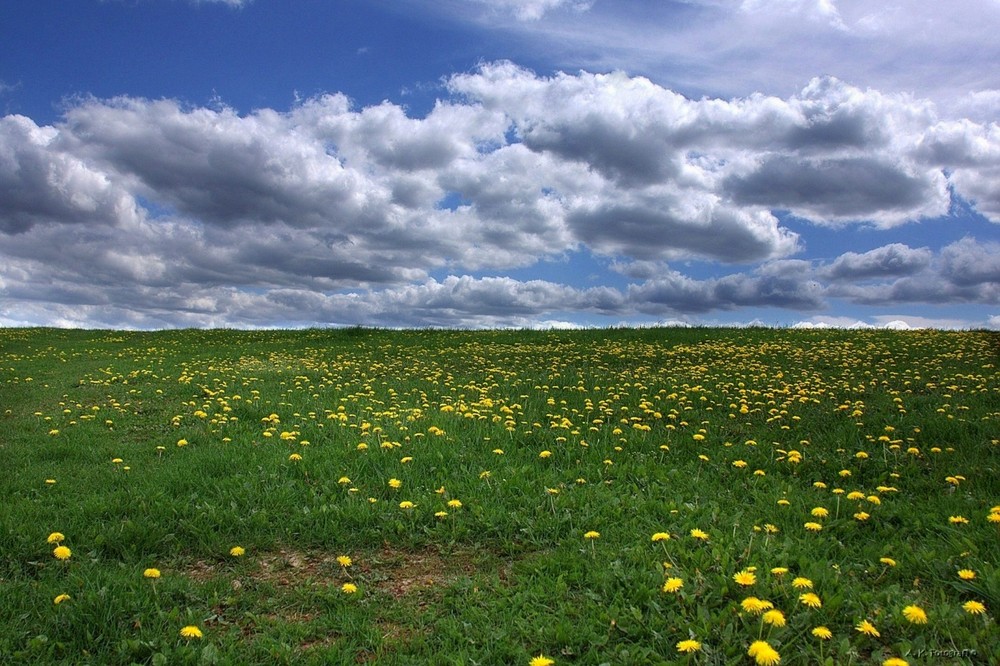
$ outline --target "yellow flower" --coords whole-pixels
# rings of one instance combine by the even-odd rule
[[[780,506],[788,506],[790,505],[790,501],[786,499],[779,499],[776,503]]]
[[[148,568],[144,570],[143,575],[145,578],[156,579],[161,577],[161,571],[155,568]]]
[[[187,446],[188,445],[188,441],[187,440],[182,438],[177,441],[176,445],[179,447]]]
[[[785,567],[773,567],[770,571],[773,575],[777,576],[781,576],[788,573],[789,569]]]
[[[183,627],[180,631],[180,635],[185,638],[190,639],[194,638],[201,639],[203,636],[202,631],[196,626],[191,625]]]
[[[962,516],[950,516],[948,520],[950,524],[966,524],[969,522],[968,519]]]
[[[968,613],[973,615],[977,615],[984,614],[986,611],[985,605],[981,602],[973,600],[971,600],[963,604],[963,609]]]
[[[234,557],[242,557],[245,553],[245,549],[240,546],[235,546],[229,550],[230,555]]]
[[[806,522],[804,525],[805,529],[809,531],[817,532],[822,530],[822,524],[815,522]]]
[[[762,617],[762,621],[767,624],[777,627],[783,627],[787,623],[784,615],[781,610],[773,609],[764,613]]]
[[[550,658],[540,655],[539,656],[532,658],[530,662],[529,661],[529,666],[552,666],[556,662]]]
[[[821,599],[815,594],[810,592],[800,595],[799,600],[802,604],[807,606],[811,608],[820,608],[822,605]]]
[[[343,476],[338,479],[338,484],[343,485],[347,485],[352,483],[352,481],[349,477],[345,476]]]
[[[68,547],[64,546],[57,546],[53,551],[54,557],[60,560],[67,560],[72,556],[72,551]]]
[[[59,532],[54,532],[49,535],[47,539],[47,543],[52,544],[58,544],[62,542],[65,538],[63,534]]]
[[[747,612],[755,614],[759,614],[774,607],[771,601],[763,600],[756,597],[747,597],[741,601],[741,607]]]
[[[828,509],[821,507],[816,507],[811,510],[811,515],[818,518],[823,518],[827,517],[829,513]]]
[[[823,626],[817,626],[811,630],[811,634],[821,640],[828,640],[832,638],[832,633],[827,627]]]
[[[807,578],[801,577],[796,577],[792,582],[792,586],[798,589],[813,589],[813,584],[811,580]]]
[[[884,660],[883,659],[882,666],[909,666],[909,663],[905,659],[894,657],[892,657]]]
[[[64,593],[56,596],[53,601],[54,605],[58,605],[62,603],[71,599],[70,595]]]
[[[884,564],[890,567],[895,567],[897,563],[894,559],[887,557],[882,557],[879,561]]]
[[[410,501],[403,501],[399,503],[399,509],[409,510],[414,509],[416,505]]]
[[[914,605],[911,605],[904,608],[902,612],[903,616],[910,622],[914,624],[925,624],[929,621],[924,610],[918,606]]]
[[[656,542],[664,541],[670,539],[669,533],[663,532],[657,532],[652,535],[651,541]]]
[[[872,623],[865,619],[858,624],[855,628],[857,631],[868,636],[875,637],[880,637],[880,634],[877,629]]]
[[[461,508],[463,505],[461,501],[457,499],[452,499],[447,502],[447,506],[451,508]]]
[[[448,516],[448,512],[441,510],[443,511],[439,511],[435,512],[434,516],[437,518],[442,519]]]
[[[293,453],[289,455],[288,459],[293,462],[302,460],[302,456],[297,453]]]
[[[388,482],[389,486],[394,489],[398,489],[404,484],[400,480],[395,478],[391,478]]]
[[[854,514],[853,515],[854,518],[859,521],[865,521],[869,519],[871,515],[866,512],[861,511]]]
[[[681,653],[690,653],[699,651],[701,648],[701,643],[695,640],[689,639],[678,642],[676,646],[677,651]]]
[[[551,456],[552,455],[551,451],[545,450],[543,450],[543,451],[539,453],[539,457],[542,458],[547,458]]]
[[[738,585],[745,586],[753,586],[756,582],[756,577],[754,573],[747,570],[743,570],[733,575],[733,579]]]
[[[675,593],[683,587],[684,583],[682,579],[677,577],[671,577],[666,580],[661,590],[666,593]]]
[[[690,536],[697,539],[704,541],[709,541],[709,535],[705,532],[697,528],[695,528],[690,530]]]
[[[352,566],[353,562],[350,556],[345,555],[341,555],[337,557],[338,564],[345,568]]]
[[[768,642],[761,640],[753,642],[748,650],[747,654],[755,659],[756,663],[760,666],[777,666],[780,662],[780,655]]]
[[[344,583],[341,587],[342,592],[346,594],[355,594],[358,590],[357,586],[351,583]]]
[[[972,580],[976,578],[976,574],[975,571],[967,569],[963,569],[958,571],[958,576],[963,580]]]
[[[600,538],[600,533],[596,531],[587,531],[583,536],[584,540],[585,539],[591,540]]]

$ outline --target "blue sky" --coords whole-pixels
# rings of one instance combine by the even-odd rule
[[[0,324],[151,329],[185,326],[282,327],[325,325],[524,327],[650,324],[1000,327],[1000,44],[1000,1],[874,3],[849,0],[295,0],[0,0]]]

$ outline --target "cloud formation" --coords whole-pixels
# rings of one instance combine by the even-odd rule
[[[569,311],[604,316],[686,316],[752,307],[821,311],[833,299],[865,304],[968,302],[998,303],[998,247],[970,238],[938,250],[895,243],[864,253],[846,253],[822,265],[790,258],[803,249],[802,239],[780,223],[777,210],[833,230],[855,224],[885,229],[948,213],[952,192],[994,223],[1000,222],[1000,131],[995,123],[946,116],[930,101],[857,88],[835,78],[816,78],[795,95],[696,100],[625,73],[539,75],[508,62],[495,62],[446,80],[448,96],[419,119],[392,102],[356,109],[343,93],[316,96],[285,111],[264,108],[248,113],[131,97],[79,100],[51,127],[14,114],[0,120],[0,320],[72,321],[69,310],[103,324],[144,326],[330,322],[411,325],[524,325]],[[514,281],[503,272],[582,252],[638,281],[624,287],[575,287],[543,280]],[[695,279],[677,268],[692,259],[718,266],[718,277]],[[522,9],[555,3],[523,3]]]

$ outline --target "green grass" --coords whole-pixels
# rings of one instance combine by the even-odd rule
[[[0,662],[29,664],[527,664],[542,654],[558,664],[754,664],[747,648],[762,639],[780,653],[782,664],[869,664],[900,656],[912,664],[988,664],[1000,650],[995,614],[1000,607],[1000,514],[989,520],[1000,501],[1000,336],[991,332],[796,331],[749,328],[467,332],[370,330],[109,332],[30,329],[0,331]],[[752,595],[782,611],[783,626],[767,623],[740,605]],[[803,605],[794,578],[808,578],[822,606]],[[61,531],[72,554],[65,562],[54,558],[49,534]],[[909,605],[923,609],[929,621],[915,625],[902,614]],[[757,581],[741,587],[733,575],[750,569]],[[868,619],[881,635],[865,636],[855,626]],[[676,577],[684,582],[677,592],[663,592],[664,581]],[[681,655],[676,646],[689,638],[701,649]],[[833,637],[822,642],[810,632],[827,626]],[[180,636],[185,626],[199,627],[201,639]],[[986,613],[972,615],[962,604],[983,603]],[[147,567],[162,571],[156,580],[142,576]]]

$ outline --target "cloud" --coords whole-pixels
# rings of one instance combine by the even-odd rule
[[[244,114],[223,106],[210,108],[132,97],[75,100],[60,121],[45,127],[16,114],[0,118],[0,304],[8,320],[21,321],[20,311],[47,312],[52,321],[71,321],[67,307],[135,327],[166,320],[184,324],[309,322],[490,325],[564,318],[566,312],[619,317],[639,314],[673,318],[745,308],[820,310],[836,299],[862,304],[998,302],[998,244],[968,238],[937,251],[897,243],[816,263],[791,258],[803,249],[803,238],[782,225],[775,210],[783,209],[808,222],[843,227],[857,222],[887,228],[948,211],[949,189],[999,222],[1000,142],[996,124],[942,117],[931,102],[856,88],[834,78],[815,79],[794,95],[693,100],[638,76],[584,73],[541,76],[508,62],[496,62],[446,80],[448,95],[421,118],[390,102],[357,109],[343,93],[316,96],[283,111],[265,108]],[[553,282],[515,280],[502,273],[575,253],[589,256],[636,281],[626,286],[583,289]],[[677,269],[690,259],[721,265],[713,278],[695,279]]]
[[[595,0],[474,0],[479,3],[487,6],[494,10],[511,14],[521,21],[536,21],[540,19],[547,13],[557,9],[566,8],[576,11],[587,11],[593,4]]]

